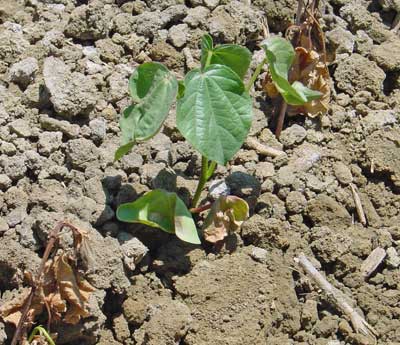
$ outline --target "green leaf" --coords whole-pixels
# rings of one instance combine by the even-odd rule
[[[296,82],[291,85],[288,80],[288,74],[295,58],[295,52],[290,42],[283,38],[279,37],[272,37],[263,41],[261,45],[265,51],[269,66],[271,76],[278,90],[286,102],[291,105],[302,105],[314,99],[321,97],[323,93],[309,89],[300,82]]]
[[[118,161],[120,159],[130,151],[135,144],[133,141],[119,147],[116,151],[114,157],[114,162]]]
[[[141,223],[149,226],[158,228],[169,233],[175,233],[177,237],[184,241],[196,244],[200,244],[200,240],[191,214],[183,202],[176,194],[157,189],[147,193],[132,203],[126,203],[119,206],[117,210],[117,218],[121,221],[133,223]]]
[[[137,68],[131,77],[129,83],[129,88],[132,99],[135,103],[126,108],[123,113],[120,120],[120,124],[122,135],[122,142],[123,146],[135,142],[148,140],[158,132],[168,113],[176,97],[178,90],[178,83],[173,74],[169,72],[167,68],[161,64],[152,62],[143,64]],[[121,149],[125,155],[128,151]]]
[[[304,86],[304,84],[298,81],[295,81],[292,85],[293,88],[306,99],[307,99],[307,103],[308,102],[312,100],[318,99],[323,95],[321,92],[314,90],[307,88],[309,87]]]
[[[178,90],[177,99],[179,99],[183,97],[184,96],[185,88],[184,82],[183,80],[179,80],[178,83]]]
[[[197,69],[188,73],[185,79],[185,96],[178,101],[177,110],[177,127],[185,138],[205,157],[220,164],[225,165],[241,147],[250,129],[252,116],[252,102],[242,82],[236,73],[228,67],[221,65],[211,65],[203,71]]]
[[[238,45],[228,44],[218,46],[212,51],[211,64],[219,64],[224,65],[231,68],[235,72],[236,72],[242,80],[245,76],[250,65],[252,56],[250,52],[247,48]]]
[[[202,37],[201,46],[201,68],[204,69],[207,61],[208,59],[209,54],[211,54],[213,49],[213,41],[212,37],[208,34],[206,34]]]

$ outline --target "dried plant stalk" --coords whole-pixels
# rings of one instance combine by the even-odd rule
[[[347,300],[346,296],[339,290],[329,283],[326,279],[312,264],[304,254],[300,254],[295,260],[304,270],[312,279],[318,286],[318,287],[324,291],[329,301],[345,314],[349,318],[356,333],[360,333],[366,336],[372,338],[375,342],[377,333],[372,326],[368,324],[366,320],[353,308]]]
[[[358,217],[360,222],[363,226],[366,226],[367,223],[365,213],[362,205],[361,200],[358,193],[357,188],[354,184],[350,183],[350,187],[352,191],[352,193],[354,200]]]
[[[66,222],[59,222],[51,232],[45,250],[40,266],[34,278],[31,273],[27,273],[31,286],[26,292],[25,296],[20,296],[0,308],[0,315],[5,316],[8,321],[16,325],[16,329],[10,345],[16,345],[20,343],[26,343],[26,329],[35,322],[35,317],[41,313],[45,306],[48,313],[48,329],[50,326],[52,315],[59,319],[62,313],[65,313],[65,322],[74,323],[78,322],[80,318],[88,316],[85,306],[90,292],[94,291],[94,288],[81,277],[75,277],[76,273],[69,263],[70,259],[76,260],[75,256],[70,256],[64,252],[58,253],[54,258],[50,259],[50,255],[57,243],[62,229],[69,228],[72,232],[75,252],[80,252],[82,259],[86,260],[89,254],[87,244],[85,240],[87,233]],[[68,302],[70,309],[66,308]],[[52,289],[49,290],[49,283]]]
[[[286,155],[287,154],[283,151],[264,145],[259,142],[254,138],[250,137],[248,137],[246,141],[246,145],[250,148],[253,149],[259,154],[266,156],[273,157],[273,158]]]
[[[368,278],[372,273],[374,273],[377,268],[380,264],[385,258],[386,256],[386,252],[383,248],[379,247],[376,247],[364,261],[361,266],[360,270],[362,275],[364,278]]]

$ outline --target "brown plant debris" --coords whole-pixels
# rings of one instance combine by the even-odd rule
[[[304,254],[300,254],[295,260],[312,279],[316,284],[325,294],[328,300],[349,318],[356,333],[360,333],[372,340],[374,344],[376,340],[377,333],[375,329],[370,325],[367,322],[355,309],[349,302],[347,296],[328,282],[324,276],[316,269]]]
[[[0,307],[0,316],[4,321],[15,325],[16,331],[11,344],[14,345],[26,342],[26,332],[35,322],[37,317],[46,310],[48,315],[48,329],[52,321],[59,321],[72,324],[78,323],[81,319],[90,315],[87,309],[87,303],[91,292],[95,290],[82,276],[78,266],[78,259],[86,261],[90,260],[90,252],[87,240],[88,236],[86,232],[82,231],[68,223],[60,222],[52,231],[38,272],[34,279],[31,273],[25,274],[31,286],[23,289],[17,297]],[[74,250],[70,252],[63,249],[56,250],[60,233],[64,227],[72,230]],[[55,252],[54,258],[49,258],[51,252]]]
[[[212,243],[216,243],[221,241],[231,233],[240,229],[242,223],[248,218],[249,212],[248,204],[242,199],[236,196],[228,195],[230,196],[220,196],[213,204],[203,226],[204,236],[205,240]]]

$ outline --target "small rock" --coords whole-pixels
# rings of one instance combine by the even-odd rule
[[[324,225],[329,226],[333,228],[337,227],[340,228],[346,226],[350,226],[351,222],[351,217],[347,210],[335,200],[327,195],[322,194],[319,195],[308,203],[307,211],[311,221],[315,225]]]
[[[68,118],[82,114],[86,114],[92,110],[97,100],[95,96],[97,89],[93,79],[78,72],[71,73],[70,68],[60,59],[53,57],[47,57],[44,62],[43,73],[45,85],[51,96],[50,100],[52,103],[56,112],[60,115]]]
[[[9,156],[15,155],[17,151],[15,146],[13,143],[5,142],[1,142],[0,147],[0,152]]]
[[[220,0],[205,0],[203,1],[205,6],[211,10],[212,10],[220,4]]]
[[[301,316],[302,324],[304,324],[306,328],[307,329],[311,328],[315,323],[318,319],[318,304],[315,300],[309,299],[307,299],[304,304],[302,309]]]
[[[282,131],[280,138],[280,140],[284,146],[285,147],[290,148],[296,145],[296,144],[300,144],[305,138],[307,134],[307,132],[304,127],[295,124],[290,127],[289,127]]]
[[[95,176],[85,181],[84,186],[84,192],[86,196],[92,199],[97,203],[102,205],[106,204],[107,200],[107,196],[109,197],[103,187],[101,179],[99,176]]]
[[[128,339],[129,339],[131,335],[128,323],[122,313],[120,316],[114,318],[113,321],[113,329],[117,340],[123,343]]]
[[[83,138],[79,139],[70,140],[67,145],[67,149],[66,153],[68,161],[70,162],[73,168],[84,169],[91,165],[95,161],[96,161],[99,156],[99,149],[94,145],[92,141]]]
[[[259,162],[256,166],[255,175],[259,178],[263,180],[264,180],[270,177],[274,176],[275,173],[274,164],[269,162]]]
[[[62,136],[63,136],[61,132],[44,132],[39,135],[38,148],[38,152],[44,156],[48,156],[52,153],[58,150],[62,143]]]
[[[313,252],[317,258],[321,261],[325,263],[331,263],[336,261],[340,257],[344,255],[351,247],[353,242],[351,237],[347,233],[341,229],[332,230],[329,226],[323,226],[321,227],[314,227],[311,232],[311,242],[310,246]],[[338,242],[341,245],[337,245]]]
[[[88,5],[77,6],[72,12],[65,29],[65,32],[68,36],[82,40],[97,40],[107,36],[113,24],[112,18],[113,12],[111,5],[106,5],[101,1],[93,1]]]
[[[393,36],[392,38],[388,40],[383,42],[382,44],[373,46],[370,55],[372,59],[385,71],[391,72],[396,71],[400,71],[400,41],[397,36]]]
[[[345,164],[341,162],[338,162],[334,164],[333,168],[335,176],[340,183],[344,185],[347,185],[353,181],[353,177],[351,171]]]
[[[383,70],[378,67],[376,63],[358,54],[352,54],[352,55],[338,62],[338,65],[334,75],[338,89],[353,96],[355,94],[359,91],[369,91],[375,95],[379,95],[383,89],[383,83],[386,76]]]
[[[353,52],[355,43],[355,39],[353,35],[348,31],[340,27],[337,27],[332,30],[326,33],[326,37],[329,43],[331,43],[336,49],[336,54],[341,54],[346,53],[350,54]]]
[[[209,196],[213,199],[215,200],[219,198],[220,196],[225,195],[229,195],[231,191],[230,190],[230,189],[226,183],[225,180],[215,180],[213,181],[212,181],[209,187]]]
[[[148,12],[147,11],[134,17],[134,27],[136,27],[135,33],[144,36],[148,38],[153,38],[154,34],[164,27],[165,23],[163,21],[161,17],[160,11]]]
[[[251,196],[258,197],[261,191],[261,185],[259,181],[255,177],[245,173],[241,172],[235,172],[227,177],[226,182],[228,186],[231,190],[232,194],[236,195],[240,197],[247,197]]]
[[[396,113],[395,111],[390,109],[391,110],[372,110],[374,111],[369,110],[367,115],[366,116],[362,118],[362,123],[365,127],[368,130],[372,132],[373,131],[381,128],[385,126],[386,125],[392,125],[396,123],[397,122]]]
[[[38,69],[38,63],[36,59],[32,57],[30,57],[12,65],[9,72],[10,80],[20,85],[25,88],[29,84],[34,80],[35,74]]]
[[[188,11],[187,15],[183,21],[191,27],[194,28],[198,28],[196,27],[200,26],[206,22],[208,17],[211,11],[207,8],[202,6],[196,6],[198,7],[190,8]]]
[[[121,159],[121,165],[122,169],[128,173],[136,172],[140,171],[139,170],[143,165],[143,159],[141,155],[132,150],[131,152],[130,152]]]
[[[128,76],[124,73],[122,73],[118,71],[117,71],[113,73],[112,73],[108,79],[109,87],[109,101],[112,102],[117,102],[119,101],[128,95]]]
[[[389,247],[386,251],[387,254],[386,263],[389,267],[394,268],[398,268],[400,265],[400,257],[395,248],[393,247]]]
[[[254,247],[250,255],[255,261],[262,263],[266,263],[267,256],[268,252],[266,249],[258,247]]]
[[[11,228],[12,228],[19,224],[27,217],[27,213],[25,208],[21,207],[18,207],[10,212],[6,217],[8,226]]]
[[[307,201],[305,197],[301,192],[297,191],[291,191],[286,198],[286,207],[289,212],[296,214],[303,212],[307,205]]]
[[[169,41],[177,48],[181,48],[182,47],[186,44],[188,37],[188,25],[186,24],[179,24],[173,26],[169,29],[168,36]]]
[[[9,64],[14,63],[16,59],[22,55],[30,46],[29,42],[25,39],[23,33],[18,31],[19,32],[14,32],[10,30],[2,30],[0,33],[0,61]]]
[[[59,131],[66,135],[69,138],[75,138],[79,136],[80,130],[80,129],[79,125],[69,123],[69,122],[63,120],[59,120],[49,117],[46,115],[42,115],[39,117],[39,121],[43,129],[51,131]]]
[[[18,180],[24,177],[27,170],[27,168],[25,162],[24,156],[11,156],[13,157],[1,158],[0,161],[0,166],[3,167],[4,171],[5,174],[14,181]]]
[[[139,171],[141,178],[141,183],[145,185],[152,186],[153,182],[159,173],[165,168],[165,164],[163,163],[146,163],[140,167]],[[168,186],[164,186],[165,189]]]
[[[132,238],[122,243],[121,248],[123,255],[123,260],[126,267],[132,271],[134,271],[137,265],[143,258],[148,252],[148,248],[141,242],[136,238]]]
[[[6,220],[4,218],[0,218],[0,235],[4,235],[2,234],[5,233],[9,228],[9,227]]]
[[[106,121],[105,119],[101,117],[102,118],[97,118],[90,121],[89,123],[89,127],[91,130],[91,136],[93,140],[103,141],[105,139],[106,135]]]
[[[155,304],[156,300],[150,305],[146,311],[146,320],[141,327],[134,332],[134,338],[137,345],[154,344],[174,344],[181,342],[188,331],[193,319],[187,305],[177,300],[163,299],[165,300],[159,299],[159,303]]]
[[[111,62],[118,63],[121,57],[124,52],[123,48],[119,45],[115,43],[110,39],[106,38],[107,39],[103,39],[96,41],[96,47],[99,52],[101,58],[106,62]]]
[[[0,174],[0,190],[4,191],[8,189],[12,184],[12,182],[10,178],[5,174]]]
[[[16,134],[21,137],[26,138],[30,137],[32,134],[32,126],[26,121],[22,119],[17,119],[9,124],[10,131]]]

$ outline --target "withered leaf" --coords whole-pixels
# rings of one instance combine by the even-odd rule
[[[310,89],[321,92],[323,96],[319,98],[306,103],[300,106],[289,105],[287,109],[288,115],[305,114],[311,117],[314,117],[325,114],[329,109],[330,95],[330,78],[328,70],[320,55],[315,51],[306,49],[302,47],[295,48],[296,56],[290,75],[290,82],[299,81]],[[273,99],[279,96],[279,92],[268,73],[263,82],[263,88],[269,97]]]
[[[242,199],[236,196],[228,195],[230,196],[220,196],[213,204],[203,226],[204,239],[209,242],[214,243],[221,241],[231,233],[237,231],[240,227],[244,220],[248,219],[249,211],[248,203]]]
[[[89,316],[89,313],[86,309],[86,303],[89,297],[89,293],[95,290],[91,285],[79,277],[77,277],[68,261],[68,257],[66,254],[62,254],[55,259],[55,266],[56,278],[61,297],[68,303],[67,312],[64,318],[65,322],[74,324],[79,322],[80,318],[84,318]]]
[[[296,55],[295,62],[294,62],[291,75],[293,79],[300,81],[309,88],[318,91],[322,93],[322,97],[308,102],[301,106],[288,106],[288,115],[301,114],[305,114],[311,117],[314,117],[325,114],[329,109],[330,93],[330,78],[328,70],[320,55],[315,51],[306,49],[302,47],[298,47],[295,49]]]
[[[0,307],[0,315],[3,320],[8,323],[12,323],[13,325],[17,326],[21,317],[22,312],[29,297],[31,292],[31,288],[24,288],[22,292],[16,297],[12,300],[6,303]],[[36,294],[33,297],[32,302],[27,315],[26,322],[28,324],[32,324],[36,316],[42,313],[43,309],[43,302],[40,295]]]
[[[67,307],[65,302],[61,297],[60,293],[56,292],[53,292],[46,296],[45,295],[45,300],[50,310],[52,318],[53,318],[58,321],[59,320],[61,320],[62,313],[66,312]]]

